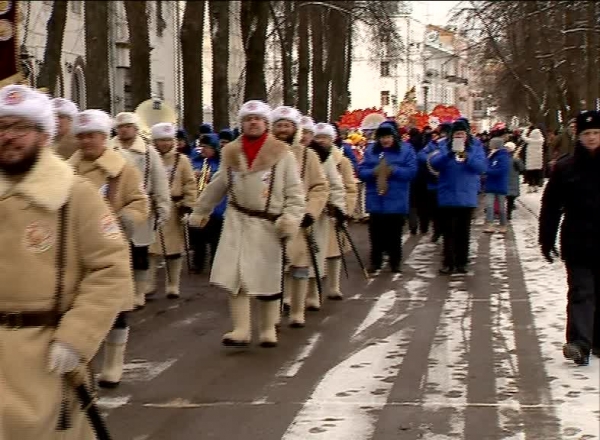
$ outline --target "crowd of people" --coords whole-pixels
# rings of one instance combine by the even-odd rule
[[[336,301],[344,298],[340,282],[344,254],[355,249],[347,224],[351,219],[368,220],[371,276],[383,270],[386,257],[392,274],[402,273],[402,234],[406,223],[411,234],[430,233],[432,242],[444,238],[440,276],[468,273],[472,218],[481,199],[485,200],[486,233],[506,234],[519,190],[519,175],[524,172],[532,192],[543,184],[543,134],[534,127],[516,135],[500,125],[489,134],[474,135],[466,117],[422,131],[400,127],[390,119],[371,129],[344,135],[334,123],[318,122],[289,106],[271,107],[263,101],[249,100],[239,109],[237,128],[218,131],[203,123],[193,142],[172,123],[158,123],[143,137],[136,113],[124,112],[113,117],[96,108],[80,111],[72,101],[48,96],[21,84],[0,88],[0,215],[6,223],[0,242],[4,255],[0,283],[11,288],[0,291],[0,349],[15,356],[14,360],[0,359],[0,393],[9,405],[3,407],[3,430],[10,438],[53,439],[56,430],[65,432],[64,438],[81,440],[95,438],[78,403],[75,390],[89,385],[89,365],[103,344],[103,362],[98,385],[112,389],[120,384],[129,333],[128,314],[161,291],[169,298],[179,298],[184,261],[197,273],[210,267],[210,282],[227,292],[232,328],[221,340],[228,347],[248,346],[253,340],[251,302],[257,300],[258,344],[265,348],[278,346],[278,326],[304,327],[306,311],[318,312],[325,298]],[[554,159],[540,214],[540,243],[544,257],[550,262],[556,254],[555,241],[562,216],[562,253],[569,275],[568,327],[564,355],[579,365],[586,365],[591,351],[600,352],[600,313],[597,307],[600,277],[595,257],[600,241],[596,225],[600,215],[597,149],[600,145],[600,114],[588,111],[578,116],[573,126],[578,138],[572,155]],[[164,290],[157,286],[157,271],[162,267],[166,276]]]

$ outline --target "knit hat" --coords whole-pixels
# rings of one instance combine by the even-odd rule
[[[448,123],[443,123],[438,126],[438,130],[440,134],[445,133],[446,135],[450,133],[452,129],[452,124]]]
[[[53,98],[52,102],[54,109],[57,115],[67,117],[72,119],[78,114],[79,110],[76,104],[68,99],[62,98]]]
[[[230,141],[230,142],[234,140],[234,136],[232,131],[229,129],[224,129],[219,132],[218,137],[221,140],[225,140]]]
[[[176,130],[174,125],[170,123],[158,123],[153,125],[151,129],[151,134],[152,140],[175,139],[176,135]]]
[[[270,122],[270,117],[272,110],[268,104],[262,101],[258,100],[250,100],[243,104],[238,113],[238,118],[240,122],[246,117],[252,115],[258,116]]]
[[[467,123],[461,118],[462,119],[457,119],[452,125],[451,129],[451,133],[459,132],[460,131],[469,132],[469,128],[468,123]]]
[[[301,123],[301,115],[299,111],[294,108],[287,106],[280,106],[271,111],[271,123],[274,123],[280,120],[286,120],[290,121],[298,128]]]
[[[330,124],[324,123],[319,123],[315,125],[315,129],[314,134],[316,136],[323,135],[330,136],[334,141],[336,137],[336,132],[334,127]]]
[[[211,134],[205,134],[200,137],[200,144],[203,145],[208,146],[212,148],[217,152],[221,151],[220,150],[220,146],[219,139],[218,135],[214,133],[209,133]]]
[[[396,131],[392,125],[386,122],[387,123],[383,123],[376,129],[375,136],[377,139],[386,136],[397,136],[397,132]]]
[[[139,128],[139,119],[136,114],[135,114],[131,112],[120,112],[115,118],[115,126],[118,127],[122,125],[132,124]]]
[[[8,116],[21,117],[29,120],[39,126],[44,133],[48,134],[51,138],[55,135],[56,125],[56,118],[53,106],[49,97],[45,94],[30,88],[24,85],[9,85],[0,89],[0,117]]]
[[[178,129],[176,134],[176,138],[179,140],[186,140],[187,142],[187,133],[185,129]]]
[[[455,120],[457,121],[454,122],[461,122],[465,125],[467,129],[465,131],[469,132],[470,130],[470,124],[469,120],[465,117],[461,117]]]
[[[596,129],[600,129],[600,112],[596,111],[587,111],[579,114],[576,119],[576,132],[578,135],[582,133],[587,130]]]
[[[204,123],[199,126],[199,131],[200,135],[204,134],[208,134],[213,133],[213,128],[210,124],[206,123]]]
[[[103,133],[109,136],[111,132],[112,124],[111,118],[105,111],[94,109],[88,109],[77,114],[74,119],[73,126],[73,132],[75,135],[80,134],[98,132]]]

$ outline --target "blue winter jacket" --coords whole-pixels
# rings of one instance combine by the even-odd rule
[[[480,186],[480,176],[487,170],[487,161],[481,144],[471,142],[466,148],[466,152],[467,156],[465,162],[458,162],[453,152],[448,150],[447,140],[444,140],[439,143],[439,153],[431,155],[429,159],[431,167],[439,172],[438,185],[438,203],[440,207],[477,207],[478,201],[478,194]]]
[[[210,177],[209,182],[213,179],[219,168],[220,164],[220,159],[216,157],[208,159],[208,166],[210,170]],[[227,204],[227,197],[224,197],[221,201],[215,208],[211,214],[218,217],[223,217]],[[196,163],[192,163],[194,170],[198,170],[198,171],[202,169],[203,159],[200,155],[198,164]]]
[[[410,181],[417,175],[417,163],[415,151],[410,144],[397,141],[396,146],[384,149],[378,142],[370,146],[366,149],[362,163],[358,167],[358,178],[365,183],[366,209],[367,213],[382,214],[407,214],[409,210]],[[381,154],[393,171],[388,181],[388,190],[386,194],[380,196],[377,191],[376,176],[374,171],[380,161]]]
[[[350,161],[353,167],[354,173],[356,174],[358,170],[358,163],[355,155],[351,145],[347,143],[343,142],[342,145],[342,151],[345,157],[347,157]]]
[[[487,161],[487,169],[485,183],[485,193],[490,193],[504,195],[508,194],[509,179],[511,162],[511,158],[509,153],[506,149],[502,148],[489,155]]]
[[[431,173],[427,164],[427,160],[429,155],[434,151],[439,150],[439,143],[446,139],[444,138],[437,141],[432,140],[422,149],[418,152],[417,156],[420,167],[424,167],[427,171],[427,189],[431,191],[437,191],[438,185],[438,176]]]

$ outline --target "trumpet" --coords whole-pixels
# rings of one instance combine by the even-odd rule
[[[198,193],[199,194],[205,189],[208,184],[210,180],[210,176],[211,172],[208,162],[208,158],[204,158],[203,164],[199,174],[198,177],[198,185],[197,189]]]
[[[462,163],[463,162],[466,160],[466,152],[464,151],[460,151],[462,152],[456,152],[455,154],[455,158],[456,162]]]

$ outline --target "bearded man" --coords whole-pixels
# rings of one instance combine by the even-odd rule
[[[77,105],[68,99],[62,98],[53,98],[52,102],[57,118],[57,132],[53,142],[54,151],[61,157],[66,160],[70,158],[78,149],[78,145],[73,132],[73,122],[75,117],[79,111]]]
[[[108,333],[128,294],[133,288],[127,243],[110,208],[96,188],[82,177],[76,176],[72,168],[51,151],[50,142],[55,133],[56,118],[52,104],[47,96],[23,85],[11,85],[0,89],[0,211],[4,225],[0,237],[0,300],[0,393],[0,438],[30,440],[91,440],[96,438],[70,384],[64,375],[75,371],[88,378],[87,367]]]
[[[211,273],[211,282],[228,290],[233,330],[224,335],[222,342],[227,346],[247,346],[251,341],[250,297],[255,297],[260,304],[259,342],[262,347],[273,347],[277,345],[276,323],[280,315],[280,302],[282,298],[282,275],[287,242],[296,236],[305,213],[305,196],[296,160],[288,145],[274,138],[268,131],[271,112],[271,108],[264,102],[254,100],[244,103],[239,112],[239,120],[243,134],[223,148],[220,169],[202,193],[190,218],[190,226],[205,227],[214,208],[220,203],[224,196],[228,195],[228,205],[222,232]]]

